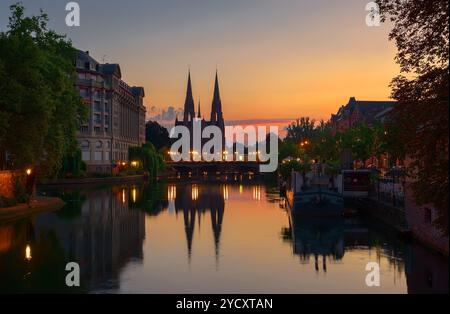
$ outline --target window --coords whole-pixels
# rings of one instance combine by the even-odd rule
[[[86,79],[86,74],[84,73],[78,73],[78,78],[81,79]]]
[[[94,110],[97,111],[101,111],[101,106],[100,101],[95,101],[94,104]]]
[[[101,151],[99,152],[95,152],[94,157],[95,161],[101,161],[102,159],[102,153]]]
[[[89,97],[89,91],[87,89],[81,88],[80,91],[80,96],[83,97]]]
[[[102,142],[101,141],[97,141],[95,145],[95,148],[99,149],[97,148],[102,148]]]
[[[85,141],[87,140],[81,142],[81,148],[84,150],[88,150],[90,145],[89,142],[90,141]]]
[[[90,151],[83,151],[82,154],[82,160],[85,161],[90,161]]]
[[[110,152],[108,151],[104,153],[104,159],[105,161],[109,161],[110,157],[109,159],[110,156]]]
[[[425,208],[424,211],[424,222],[430,224],[432,223],[432,212],[430,208]]]

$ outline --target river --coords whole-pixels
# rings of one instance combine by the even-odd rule
[[[42,213],[23,220],[0,224],[0,292],[123,293],[409,293],[448,292],[448,260],[415,243],[406,242],[389,228],[373,221],[357,218],[318,220],[291,218],[284,201],[273,187],[265,183],[248,181],[244,183],[155,183],[139,185],[47,189],[39,192],[61,197],[67,205],[59,211]],[[68,272],[65,268],[68,262],[77,262],[81,272],[81,287],[68,287],[64,281]],[[368,263],[378,263],[380,277],[379,286],[367,286],[366,278],[372,269],[365,270]]]

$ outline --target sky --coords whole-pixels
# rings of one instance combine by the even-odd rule
[[[123,79],[130,85],[144,86],[146,93],[147,118],[164,115],[169,121],[185,101],[188,68],[191,72],[195,102],[201,101],[202,114],[208,117],[211,105],[215,71],[218,70],[224,116],[227,121],[288,121],[303,116],[326,120],[353,96],[360,100],[388,100],[390,95],[389,82],[400,71],[394,60],[396,49],[394,44],[388,40],[389,24],[369,28],[364,21],[368,12],[364,9],[369,0],[129,0],[79,0],[81,18],[79,27],[69,27],[65,24],[67,0],[22,0],[28,14],[35,14],[41,7],[50,17],[49,27],[68,36],[76,48],[87,51],[100,62],[120,63]],[[6,30],[10,5],[16,1],[0,0],[0,30]]]

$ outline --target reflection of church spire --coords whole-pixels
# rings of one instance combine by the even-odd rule
[[[224,212],[224,207],[216,209],[211,208],[211,219],[214,237],[215,253],[216,258],[216,262],[218,262],[219,258],[221,229],[222,229],[222,224]]]
[[[184,209],[183,212],[185,229],[188,251],[188,255],[189,261],[191,260],[192,252],[192,247],[193,237],[195,225],[195,220],[196,210],[194,209]]]

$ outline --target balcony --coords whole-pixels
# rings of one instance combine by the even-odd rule
[[[103,88],[104,86],[104,82],[98,82],[93,80],[83,79],[77,79],[76,84],[79,85],[90,87]]]

